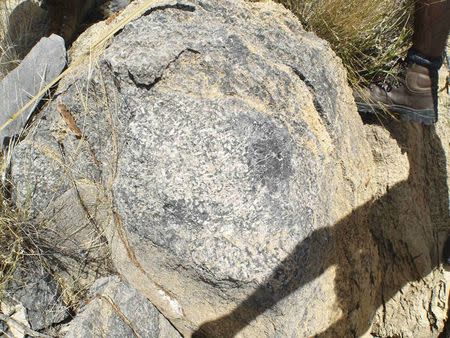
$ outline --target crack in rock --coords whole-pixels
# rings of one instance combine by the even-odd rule
[[[183,54],[188,53],[188,52],[194,54],[200,54],[200,52],[191,48],[185,48],[172,59],[167,64],[160,72],[160,75],[156,76],[154,80],[149,83],[146,83],[138,81],[134,75],[130,72],[130,70],[127,71],[128,76],[133,83],[137,88],[144,89],[148,91],[149,91],[156,85],[161,81],[164,76],[165,71],[173,64],[181,58]]]
[[[143,14],[143,16],[147,16],[154,12],[169,9],[175,9],[183,11],[192,12],[194,12],[196,9],[195,5],[192,4],[188,2],[171,1],[165,4],[162,4],[151,8]]]
[[[333,135],[331,126],[329,121],[326,115],[325,110],[322,105],[318,100],[316,90],[314,86],[299,69],[291,65],[292,66],[288,66],[294,73],[296,75],[303,81],[312,95],[313,97],[313,102],[314,106],[320,117],[324,123],[326,129],[330,135]]]

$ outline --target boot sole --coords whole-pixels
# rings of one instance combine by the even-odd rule
[[[366,103],[356,102],[359,113],[367,113],[376,114],[378,113],[385,114],[386,110],[394,114],[398,117],[400,121],[409,122],[416,122],[421,123],[425,125],[432,125],[437,122],[437,118],[433,109],[414,110],[410,108],[398,105],[391,105],[388,107],[381,107],[377,105],[373,105]]]

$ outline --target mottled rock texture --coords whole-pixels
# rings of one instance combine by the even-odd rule
[[[65,336],[67,338],[112,337],[123,338],[128,337],[132,338],[137,337],[181,338],[181,336],[150,302],[141,294],[135,289],[116,276],[102,278],[96,281],[89,291],[89,301],[81,310],[81,311],[71,323]]]
[[[63,82],[58,90],[58,99],[70,109],[84,135],[79,139],[70,134],[52,102],[42,113],[45,118],[16,149],[11,166],[17,203],[29,205],[32,211],[53,220],[60,209],[53,206],[67,193],[89,185],[98,202],[85,208],[89,219],[105,231],[118,272],[153,303],[183,335],[218,337],[308,337],[316,334],[326,337],[361,336],[367,332],[383,337],[435,337],[442,330],[447,308],[447,281],[438,259],[448,221],[449,123],[448,108],[444,108],[436,128],[358,116],[343,67],[326,42],[303,30],[296,18],[281,6],[270,2],[251,4],[236,0],[199,0],[191,2],[163,1],[123,29],[112,40],[95,67],[84,67]],[[54,225],[64,229],[71,220],[62,218]]]
[[[2,300],[11,306],[19,305],[25,307],[25,317],[30,326],[34,330],[41,330],[50,326],[61,322],[69,316],[68,308],[64,304],[61,295],[61,290],[54,278],[46,271],[36,264],[23,264],[20,268],[16,270],[14,277],[2,295]]]

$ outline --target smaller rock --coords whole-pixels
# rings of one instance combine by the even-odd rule
[[[116,13],[120,11],[130,4],[131,0],[112,0],[110,1],[106,1],[103,5],[102,3],[101,9],[105,16],[106,15],[110,15],[114,13]]]
[[[0,336],[2,338],[1,333],[5,333],[7,337],[21,338],[25,338],[26,334],[25,332],[26,328],[30,328],[30,324],[27,318],[27,310],[22,304],[18,304],[12,305],[2,302],[0,305],[1,312],[7,313],[11,315],[6,317],[4,324],[6,329],[0,331]],[[1,323],[0,328],[1,330]]]
[[[18,116],[13,115],[18,111],[33,97],[39,93],[42,89],[62,72],[66,65],[66,52],[64,40],[60,37],[56,35],[52,35],[48,38],[42,38],[22,61],[20,65],[8,74],[0,83],[0,146],[4,147],[7,143],[9,139],[21,133],[29,118],[39,102],[37,99],[34,104],[22,114]]]
[[[15,272],[12,282],[7,286],[5,295],[6,302],[11,305],[22,307],[26,310],[26,319],[29,323],[32,330],[41,330],[61,322],[68,317],[69,313],[67,307],[63,304],[59,288],[57,284],[50,274],[40,267],[36,265],[23,263]]]
[[[67,329],[66,338],[84,338],[104,336],[112,338],[137,337],[181,338],[181,336],[150,302],[135,289],[123,281],[117,276],[98,279],[91,288],[90,293],[91,299],[88,303],[72,321]]]
[[[1,338],[1,334],[7,333],[8,329],[8,327],[6,323],[1,320],[0,321],[0,336]]]
[[[13,41],[14,43],[11,47],[14,51],[15,56],[20,60],[24,58],[36,44],[45,34],[47,30],[47,14],[45,10],[40,7],[37,0],[18,0],[14,1],[10,0],[5,5],[3,15],[8,18],[7,30],[5,33],[9,41]]]

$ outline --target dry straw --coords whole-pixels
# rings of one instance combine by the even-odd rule
[[[9,16],[12,7],[9,1],[0,1],[0,78],[2,78],[12,69],[16,67],[19,63],[19,58],[16,52],[11,38],[8,33],[9,29]]]
[[[381,75],[392,72],[392,68],[397,58],[404,55],[410,44],[410,39],[412,32],[411,25],[413,9],[413,1],[409,0],[276,0],[292,10],[298,17],[306,29],[314,31],[320,37],[329,42],[333,50],[339,55],[348,71],[350,83],[354,86],[363,85]]]

